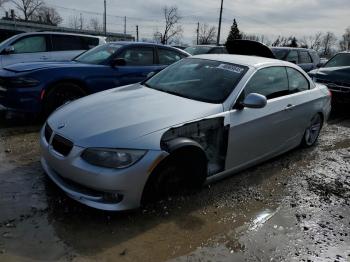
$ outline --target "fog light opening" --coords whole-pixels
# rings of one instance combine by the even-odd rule
[[[109,203],[118,203],[122,201],[123,197],[124,196],[118,193],[104,193],[103,196],[103,201]]]

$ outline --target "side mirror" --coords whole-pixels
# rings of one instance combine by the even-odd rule
[[[152,77],[157,73],[153,71],[147,74],[147,79],[151,78]]]
[[[10,47],[5,48],[3,52],[3,53],[7,55],[12,54],[15,52],[15,48],[12,46],[8,46]]]
[[[298,61],[294,60],[289,61],[294,64],[297,64],[297,62]]]
[[[315,66],[318,68],[324,67],[323,66],[324,64],[323,63],[319,63]]]
[[[121,66],[125,66],[126,64],[126,60],[122,58],[117,58],[113,60],[111,64],[112,67]]]
[[[263,108],[265,107],[267,103],[267,98],[264,96],[256,93],[252,93],[248,95],[241,104],[243,107],[250,108],[254,108],[256,109]]]

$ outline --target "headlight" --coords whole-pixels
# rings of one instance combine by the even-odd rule
[[[146,151],[142,150],[130,150],[118,149],[96,148],[87,148],[81,156],[84,160],[93,165],[109,168],[115,168],[120,169],[128,167],[134,164],[139,160],[145,155]]]
[[[35,79],[23,77],[20,77],[16,78],[12,78],[8,80],[9,85],[13,87],[32,87],[36,86],[40,84],[40,81],[39,81]]]

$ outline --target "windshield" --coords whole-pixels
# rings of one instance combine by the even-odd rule
[[[350,53],[341,53],[343,54],[338,54],[335,56],[330,60],[326,63],[324,67],[337,67],[350,66]]]
[[[93,64],[102,64],[109,59],[123,46],[119,44],[106,44],[104,45],[98,46],[82,54],[76,58],[75,57],[74,61],[82,63]]]
[[[185,49],[185,51],[192,55],[194,55],[207,54],[210,50],[213,47],[205,46],[192,46],[194,47],[189,47]]]
[[[223,103],[231,93],[248,69],[247,67],[241,65],[231,64],[223,62],[191,58],[193,59],[184,59],[165,69],[144,83],[147,87],[172,94],[191,99],[211,103]]]
[[[284,60],[288,52],[288,50],[284,49],[279,49],[273,48],[271,49],[276,58],[280,60]]]

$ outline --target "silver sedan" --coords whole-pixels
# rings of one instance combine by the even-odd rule
[[[80,99],[62,107],[51,115],[41,131],[42,165],[48,176],[67,194],[74,199],[89,206],[100,209],[117,211],[137,208],[145,202],[173,193],[183,188],[201,186],[267,160],[301,145],[308,147],[316,143],[322,127],[329,115],[331,108],[331,99],[329,91],[325,86],[315,83],[296,65],[282,61],[260,57],[231,55],[203,55],[185,59],[167,68],[144,82],[102,92]]]

